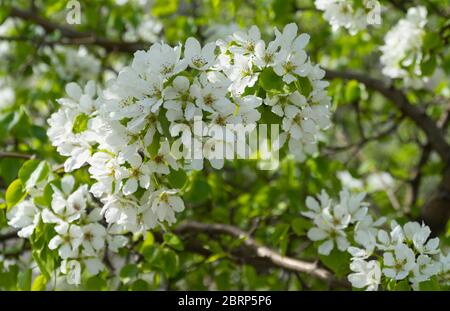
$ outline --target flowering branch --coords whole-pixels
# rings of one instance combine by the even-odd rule
[[[379,92],[394,103],[401,111],[415,122],[426,134],[431,144],[444,161],[450,159],[450,145],[447,143],[441,130],[437,127],[435,122],[420,109],[410,103],[403,92],[391,86],[387,85],[382,81],[360,73],[344,71],[331,70],[327,70],[327,77],[331,79],[339,78],[347,80],[354,79],[364,84],[368,87]],[[114,41],[103,38],[89,32],[79,32],[72,28],[54,23],[36,14],[35,12],[23,10],[13,7],[10,14],[13,17],[17,17],[32,22],[41,26],[48,32],[55,31],[60,31],[63,36],[70,40],[70,44],[86,44],[97,45],[102,47],[109,51],[124,52],[131,53],[149,46],[149,43],[141,42],[132,42]]]
[[[246,232],[234,226],[223,224],[209,224],[193,221],[188,221],[180,224],[174,231],[176,234],[185,235],[195,233],[203,233],[213,235],[221,235],[219,234],[229,235],[241,239],[246,249],[241,252],[237,251],[232,254],[244,262],[255,265],[262,264],[266,264],[272,267],[279,268],[294,272],[306,273],[307,274],[325,281],[332,286],[337,286],[349,288],[350,284],[346,281],[336,279],[328,270],[318,267],[317,264],[280,255],[280,254],[266,246],[262,245],[255,240]],[[186,244],[189,251],[199,253],[208,256],[209,251],[196,244],[187,242]],[[8,233],[0,236],[0,241],[8,240],[13,238],[17,238],[17,231],[12,231]],[[105,263],[109,266],[108,258],[105,256]]]

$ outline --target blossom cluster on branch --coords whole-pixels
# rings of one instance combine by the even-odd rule
[[[422,76],[421,64],[424,56],[422,50],[423,41],[426,33],[424,29],[427,23],[427,8],[420,6],[418,7],[413,7],[409,9],[405,18],[400,20],[385,36],[385,43],[381,48],[382,55],[380,60],[383,66],[383,74],[391,78],[398,79],[403,79],[406,86],[419,87],[423,85],[424,79]]]
[[[43,254],[53,250],[57,253],[58,261],[57,271],[66,276],[67,284],[80,285],[82,270],[86,270],[90,275],[96,275],[105,269],[103,261],[106,250],[116,252],[127,243],[127,239],[116,226],[106,226],[102,220],[101,210],[90,198],[87,184],[76,187],[75,177],[66,175],[60,179],[51,173],[34,187],[31,198],[20,202],[7,213],[8,224],[13,227],[19,229],[17,236],[30,239],[33,243],[33,258],[41,265],[49,264],[45,260],[52,262],[50,255],[40,259]],[[38,247],[41,236],[49,233],[48,244]]]
[[[308,210],[302,213],[306,217],[312,219],[313,225],[307,233],[308,239],[317,242],[318,254],[329,255],[335,246],[341,252],[349,252],[351,256],[350,268],[352,272],[348,275],[348,279],[354,288],[364,288],[368,290],[376,290],[380,287],[387,288],[398,286],[399,282],[404,281],[406,286],[410,286],[415,290],[420,290],[420,283],[427,282],[450,271],[450,254],[445,256],[439,248],[439,238],[430,238],[431,231],[428,226],[414,222],[408,222],[403,225],[398,224],[395,220],[391,222],[388,231],[383,227],[387,219],[383,216],[376,220],[369,212],[369,205],[363,201],[366,193],[352,194],[347,190],[342,190],[339,199],[335,203],[324,190],[317,199],[308,196],[306,203]]]
[[[117,79],[108,82],[106,90],[98,90],[92,81],[83,88],[72,82],[65,87],[69,97],[60,99],[61,109],[50,117],[48,135],[60,154],[68,157],[64,169],[69,172],[87,164],[92,178],[97,181],[89,190],[104,203],[103,213],[107,222],[121,225],[124,230],[135,232],[151,229],[162,222],[175,223],[175,213],[184,210],[179,189],[169,182],[171,176],[181,171],[202,169],[204,159],[209,160],[213,167],[219,169],[223,166],[225,157],[217,151],[228,152],[234,145],[238,134],[226,126],[230,124],[256,125],[261,118],[262,111],[271,109],[272,120],[280,123],[283,130],[278,142],[282,146],[286,140],[289,151],[300,160],[315,152],[320,131],[329,126],[329,112],[330,100],[326,92],[327,82],[323,81],[324,71],[310,62],[304,49],[310,37],[306,34],[297,35],[297,25],[289,24],[281,32],[275,30],[276,38],[267,44],[262,40],[258,28],[253,27],[247,32],[237,32],[227,39],[201,46],[195,38],[189,38],[183,46],[171,47],[163,43],[156,43],[147,51],[136,51],[132,64],[119,72]],[[182,155],[195,153],[197,157],[193,159],[175,155],[171,143],[179,137],[183,148]],[[203,150],[191,150],[197,145],[191,140],[202,140]],[[198,132],[194,125],[194,119],[201,120],[202,129]]]
[[[381,9],[378,1],[368,0],[357,1],[353,0],[315,0],[315,7],[319,10],[324,12],[323,15],[324,19],[328,21],[332,27],[333,31],[336,31],[340,28],[345,28],[353,35],[366,28],[370,24],[379,24],[381,21]]]
[[[67,97],[59,99],[60,109],[49,118],[48,136],[60,155],[67,157],[63,167],[68,174],[87,165],[93,183],[89,190],[85,184],[74,191],[74,179],[68,176],[61,179],[60,186],[52,185],[50,189],[42,189],[29,200],[19,203],[9,214],[11,225],[22,229],[20,235],[35,239],[39,225],[52,225],[55,236],[48,242],[48,249],[57,251],[61,260],[60,272],[69,275],[69,283],[78,283],[84,266],[94,275],[103,268],[100,259],[109,240],[114,241],[107,248],[114,250],[127,241],[123,235],[129,233],[141,233],[176,221],[176,214],[184,210],[185,206],[181,196],[188,179],[186,171],[201,170],[206,159],[213,168],[220,169],[226,160],[240,152],[233,147],[240,138],[240,128],[228,125],[240,125],[253,132],[259,123],[279,124],[282,133],[272,143],[273,149],[283,149],[299,161],[316,152],[322,130],[330,126],[330,100],[326,90],[325,71],[312,63],[305,51],[310,35],[299,34],[296,24],[289,24],[281,32],[275,28],[275,39],[266,43],[261,37],[259,29],[253,25],[248,32],[239,31],[225,39],[203,46],[194,38],[188,38],[184,45],[172,47],[164,43],[154,43],[148,51],[136,51],[131,65],[124,68],[102,89],[91,80],[82,87],[72,82],[66,86]],[[89,205],[88,192],[102,205],[100,209]],[[255,153],[247,145],[244,152]],[[199,151],[196,142],[203,148]],[[195,128],[199,122],[202,128]]]

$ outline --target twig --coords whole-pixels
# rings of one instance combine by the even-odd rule
[[[0,158],[15,158],[28,159],[32,159],[36,157],[33,155],[25,154],[14,152],[8,152],[0,151]]]
[[[450,159],[450,145],[446,140],[443,132],[431,118],[421,109],[411,104],[404,93],[400,90],[392,86],[387,85],[382,81],[368,76],[361,73],[331,70],[327,70],[326,75],[328,79],[333,79],[356,80],[364,84],[365,86],[378,92],[394,103],[397,108],[414,122],[420,128],[424,131],[432,147],[440,156],[444,162],[448,162]]]
[[[269,264],[273,267],[281,268],[293,272],[302,272],[339,286],[349,287],[349,283],[345,281],[337,280],[328,270],[318,267],[317,264],[284,256],[269,248],[262,245],[248,235],[248,233],[236,227],[224,224],[208,224],[192,221],[188,221],[181,224],[173,231],[178,234],[183,234],[202,233],[214,235],[219,234],[231,235],[236,238],[241,239],[244,246],[247,250],[245,253],[248,258],[258,259]],[[240,254],[243,260],[247,259]]]

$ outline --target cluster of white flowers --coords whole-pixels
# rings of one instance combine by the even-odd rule
[[[50,129],[47,134],[60,154],[68,157],[64,166],[67,173],[88,164],[90,175],[96,182],[89,191],[103,203],[102,214],[108,224],[118,225],[124,231],[143,232],[163,223],[174,223],[176,213],[185,209],[180,190],[173,187],[169,177],[177,171],[200,170],[207,159],[216,170],[222,168],[237,141],[239,127],[231,128],[227,125],[241,125],[252,128],[261,119],[261,109],[272,110],[284,130],[279,139],[279,146],[288,141],[289,150],[299,161],[315,151],[321,130],[329,126],[329,112],[330,100],[326,91],[328,83],[322,80],[326,72],[311,63],[304,49],[310,37],[305,34],[297,35],[297,26],[289,23],[282,32],[275,30],[276,38],[267,44],[262,40],[258,28],[252,27],[249,32],[237,32],[227,39],[202,46],[195,38],[188,38],[184,46],[171,47],[163,43],[156,43],[147,51],[136,51],[132,64],[120,71],[117,78],[110,81],[105,90],[98,90],[92,81],[83,88],[72,82],[65,87],[68,97],[58,100],[62,107],[49,118]],[[265,90],[260,86],[260,75],[268,75],[270,84],[275,82],[278,88]]]
[[[324,19],[328,21],[332,27],[333,31],[337,31],[341,27],[346,28],[352,35],[366,28],[370,24],[379,24],[381,19],[380,14],[380,7],[378,1],[369,0],[359,1],[357,2],[353,0],[315,0],[315,7],[319,10],[324,11]]]
[[[368,174],[364,179],[354,178],[349,171],[341,171],[337,172],[337,176],[343,186],[348,189],[361,190],[366,189],[367,192],[371,192],[384,191],[391,188],[395,186],[395,181],[391,174],[387,172],[376,172]]]
[[[423,58],[422,47],[424,37],[426,33],[424,28],[427,23],[427,9],[422,6],[417,7],[413,7],[408,10],[406,18],[400,20],[385,36],[385,44],[380,48],[382,53],[381,60],[383,67],[383,74],[391,78],[398,79],[403,79],[406,86],[419,87],[423,85],[422,73],[420,64]]]
[[[439,238],[429,238],[431,233],[430,228],[426,225],[415,222],[409,222],[402,226],[393,220],[391,223],[391,230],[389,233],[382,229],[374,231],[355,231],[355,241],[360,247],[351,247],[347,250],[353,255],[351,268],[354,273],[349,275],[349,279],[355,287],[371,289],[375,290],[380,283],[381,275],[380,270],[387,279],[398,281],[407,280],[414,290],[420,290],[419,283],[427,281],[432,277],[450,271],[449,259],[450,255],[444,256],[439,248]],[[379,252],[384,254],[377,260],[367,260],[371,257],[376,257]]]
[[[381,228],[386,221],[385,217],[375,220],[368,212],[368,204],[364,202],[365,193],[353,195],[346,190],[342,190],[339,202],[334,203],[324,190],[317,200],[309,196],[306,201],[308,211],[301,213],[306,217],[312,219],[315,226],[308,231],[307,236],[311,241],[320,241],[318,252],[324,255],[329,255],[335,245],[341,251],[347,251],[352,255],[350,267],[352,273],[347,277],[354,287],[370,290],[377,290],[384,276],[387,280],[401,281],[406,279],[415,291],[419,289],[419,283],[427,281],[432,277],[450,271],[449,259],[450,255],[444,256],[439,248],[439,238],[429,239],[431,232],[429,227],[415,222],[409,222],[402,226],[395,221],[391,222],[389,233]]]
[[[14,29],[15,26],[18,21],[17,20],[12,18],[9,18],[5,20],[0,24],[0,36],[8,36],[9,32]],[[10,42],[6,41],[7,40],[4,40],[0,41],[0,57],[6,57],[10,49]]]
[[[13,88],[9,86],[5,83],[0,82],[0,98],[2,98],[2,100],[0,103],[0,111],[9,107],[14,104],[15,96],[15,92]]]
[[[89,198],[89,193],[87,185],[83,185],[75,189],[75,179],[70,175],[66,175],[60,181],[60,188],[51,183],[53,192],[50,207],[41,206],[31,199],[22,201],[10,210],[7,215],[9,225],[19,229],[18,236],[25,238],[30,238],[40,222],[53,225],[54,235],[49,242],[48,246],[49,250],[56,250],[61,260],[60,272],[65,276],[68,284],[80,284],[82,270],[86,269],[90,275],[96,275],[105,268],[103,264],[103,257],[107,246],[110,251],[116,251],[127,243],[127,239],[113,226],[105,227],[102,222],[101,210],[92,203]]]
[[[234,23],[224,24],[220,24],[216,22],[218,21],[214,21],[211,25],[207,26],[203,33],[206,38],[206,42],[214,41],[231,35],[236,32],[240,30],[240,28],[238,24]]]
[[[124,35],[124,39],[131,42],[134,41],[143,40],[152,43],[158,41],[161,32],[163,28],[163,24],[157,19],[151,15],[146,14],[143,19],[137,27],[133,27],[132,25],[127,25],[127,30]]]
[[[83,46],[81,46],[77,49],[67,47],[57,46],[52,49],[44,49],[52,61],[52,65],[60,77],[66,80],[71,80],[76,79],[80,81],[87,81],[91,79],[97,79],[101,69],[101,61],[95,57]]]
[[[347,232],[350,227],[354,227],[367,229],[377,227],[383,224],[386,219],[382,218],[374,222],[372,216],[368,214],[368,209],[367,204],[363,202],[366,193],[361,193],[357,195],[353,195],[347,190],[340,191],[340,201],[335,204],[324,190],[319,197],[319,201],[312,197],[308,197],[306,201],[307,211],[301,214],[309,218],[314,222],[315,227],[311,228],[306,235],[313,241],[322,241],[317,251],[321,254],[328,256],[335,246],[341,251],[346,251],[350,245],[349,238]]]

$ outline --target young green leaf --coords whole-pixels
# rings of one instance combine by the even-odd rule
[[[11,183],[8,188],[7,188],[5,197],[6,201],[7,209],[8,211],[14,206],[24,199],[27,193],[24,188],[22,183],[20,179],[17,179]]]

